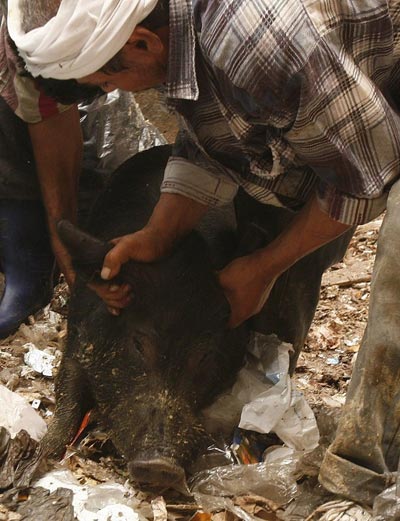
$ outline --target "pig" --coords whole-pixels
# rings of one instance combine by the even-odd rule
[[[214,272],[230,260],[234,247],[234,225],[223,211],[215,212],[209,225],[205,222],[178,244],[171,254],[157,262],[141,263],[130,261],[124,265],[116,282],[127,282],[133,287],[133,299],[118,317],[111,315],[103,302],[85,283],[97,276],[105,255],[110,248],[110,239],[141,229],[146,223],[159,196],[159,188],[171,148],[164,146],[154,148],[130,159],[117,170],[107,188],[94,205],[84,233],[66,222],[59,223],[59,234],[73,258],[78,277],[69,302],[68,336],[56,384],[56,406],[54,418],[42,443],[45,455],[60,456],[75,434],[86,412],[95,408],[109,432],[112,442],[127,462],[129,473],[134,482],[178,489],[185,478],[185,470],[212,441],[199,420],[199,412],[214,401],[218,395],[232,384],[244,360],[248,335],[246,327],[228,329],[229,306]]]

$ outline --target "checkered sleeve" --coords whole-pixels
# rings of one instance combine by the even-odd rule
[[[320,180],[318,195],[321,206],[333,219],[349,224],[362,224],[374,218],[384,209],[389,188],[400,175],[400,119],[377,86],[372,73],[365,74],[375,57],[367,46],[364,50],[364,64],[354,58],[355,53],[343,54],[343,49],[339,48],[326,36],[324,42],[314,50],[303,70],[299,74],[301,81],[301,95],[296,120],[284,137],[299,158],[316,172]],[[353,41],[354,45],[360,44],[355,36]],[[384,73],[383,64],[379,74]],[[375,71],[377,67],[376,60],[374,64]]]
[[[213,161],[204,157],[201,151],[183,130],[181,130],[175,144],[172,156],[167,164],[161,189],[161,193],[175,193],[187,197],[207,206],[217,206],[224,205],[232,201],[236,194],[238,189],[238,184],[222,171],[221,166],[213,163]]]

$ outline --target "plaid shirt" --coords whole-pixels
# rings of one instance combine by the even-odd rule
[[[261,202],[298,209],[316,190],[321,208],[334,219],[349,224],[358,224],[373,219],[384,209],[389,188],[400,174],[400,119],[395,110],[400,82],[400,0],[170,0],[170,59],[168,73],[167,94],[170,103],[180,116],[182,129],[166,171],[162,191],[182,194],[208,205],[224,204],[234,197],[239,186]]]

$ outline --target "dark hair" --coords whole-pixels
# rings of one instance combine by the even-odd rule
[[[150,30],[154,30],[164,26],[169,25],[169,0],[159,0],[155,8],[151,12],[139,25],[145,27]],[[117,53],[99,70],[106,74],[111,74],[120,72],[126,69],[123,62],[122,49]]]
[[[37,86],[42,92],[55,100],[59,103],[69,105],[67,104],[81,103],[79,102],[89,103],[100,96],[105,94],[104,92],[100,87],[81,84],[73,79],[68,80],[46,79],[39,76],[39,77],[35,79]]]
[[[151,12],[139,25],[143,26],[150,30],[158,29],[158,28],[169,25],[169,0],[159,0],[155,8]]]

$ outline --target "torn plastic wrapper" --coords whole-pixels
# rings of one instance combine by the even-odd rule
[[[400,519],[400,458],[399,460],[396,480],[395,484],[385,490],[375,498],[373,506],[373,519],[376,521],[381,521],[396,520]]]
[[[87,105],[79,105],[81,123],[84,139],[84,164],[86,168],[111,173],[131,156],[155,146],[166,144],[167,142],[159,130],[145,119],[141,110],[132,93],[115,90]]]
[[[257,519],[250,514],[245,512],[236,505],[233,498],[250,494],[267,498],[279,506],[285,505],[297,495],[297,486],[295,476],[295,471],[302,453],[287,449],[291,452],[270,462],[248,465],[231,465],[215,468],[198,474],[191,480],[191,489],[196,501],[204,511],[213,512],[220,510],[228,510],[246,521]]]
[[[230,391],[222,395],[213,405],[202,412],[203,420],[207,430],[214,432],[222,431],[227,434],[238,424],[240,428],[261,433],[275,432],[285,444],[297,450],[313,450],[318,444],[319,436],[317,424],[313,413],[302,394],[295,389],[294,383],[288,374],[290,345],[281,341],[274,335],[268,336],[256,333],[248,348],[248,358],[245,367],[239,372],[236,382]]]
[[[0,410],[0,425],[6,428],[12,436],[16,435],[20,430],[26,430],[32,438],[38,441],[43,437],[47,429],[46,423],[40,416],[23,397],[9,390],[4,386],[0,385],[0,402],[2,406]]]
[[[73,505],[77,521],[145,521],[145,518],[139,513],[135,511],[135,500],[132,495],[130,489],[118,483],[110,482],[95,486],[85,485],[81,485],[79,482],[69,470],[59,469],[46,474],[43,478],[34,483],[34,487],[43,487],[53,492],[59,488],[70,489],[73,493]]]

